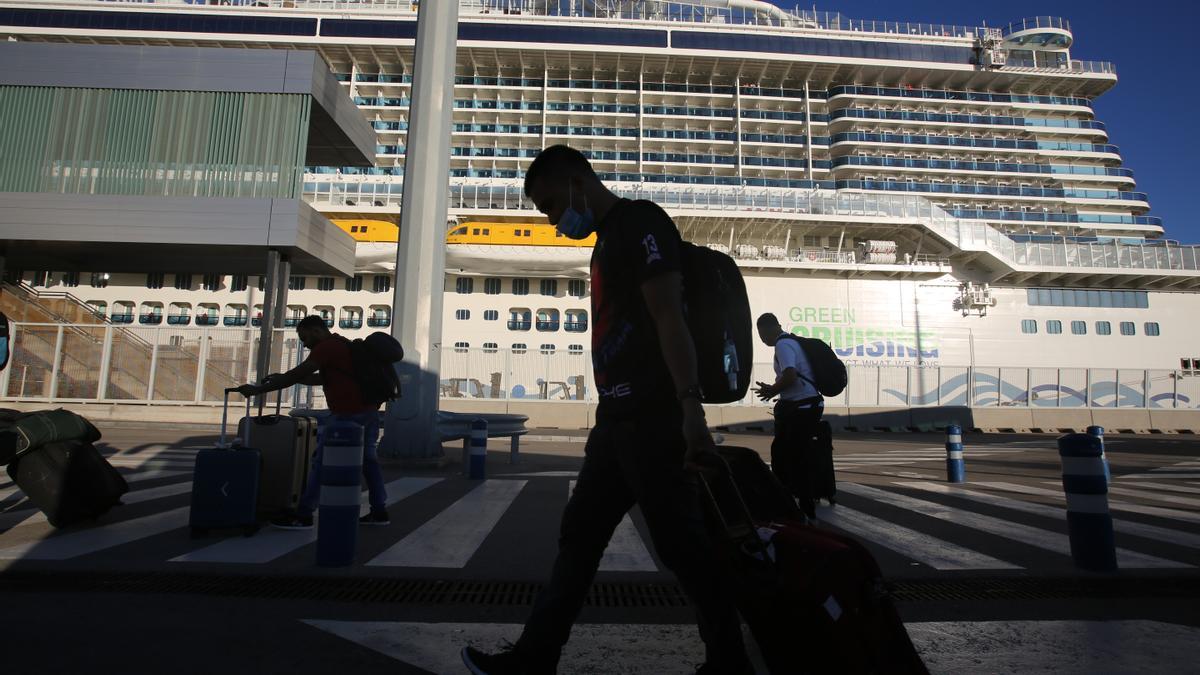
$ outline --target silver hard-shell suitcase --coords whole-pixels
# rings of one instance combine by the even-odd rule
[[[260,518],[270,518],[296,508],[306,483],[312,455],[317,446],[317,425],[314,419],[287,416],[281,414],[282,389],[280,390],[275,414],[263,415],[264,396],[260,397],[258,415],[245,417],[239,420],[238,436],[247,440],[248,445],[259,450],[262,456],[262,471],[260,477],[258,512]]]

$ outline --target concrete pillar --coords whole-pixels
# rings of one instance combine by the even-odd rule
[[[267,268],[264,275],[263,308],[259,331],[260,338],[256,360],[255,381],[259,380],[270,372],[273,317],[275,310],[276,287],[281,256],[278,251],[270,250],[267,256]],[[253,312],[252,303],[247,312]]]
[[[447,219],[447,189],[457,36],[458,2],[424,2],[419,9],[409,127],[405,165],[399,242],[397,252],[392,334],[405,347],[405,360],[398,365],[404,396],[388,406],[379,450],[386,456],[416,459],[441,457],[442,453],[436,426],[440,377],[440,354],[434,347],[440,344],[445,256],[444,238]]]

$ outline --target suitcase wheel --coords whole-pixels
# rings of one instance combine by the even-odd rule
[[[192,527],[190,531],[190,537],[194,539],[201,538],[207,536],[208,532],[207,528]]]

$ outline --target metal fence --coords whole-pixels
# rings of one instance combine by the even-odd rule
[[[260,339],[257,330],[218,327],[202,328],[138,327],[20,323],[12,325],[10,366],[0,373],[0,399],[47,402],[88,402],[219,405],[224,388],[259,379],[254,360]],[[827,406],[872,407],[961,406],[980,407],[1200,409],[1200,373],[1186,371],[1102,368],[1053,368],[994,366],[890,366],[851,365],[847,390],[827,400]],[[443,399],[507,400],[564,402],[597,401],[589,352],[448,348],[441,352],[440,395]],[[290,369],[307,355],[291,328],[274,330],[274,371]],[[319,388],[298,387],[284,393],[284,406],[324,406]],[[774,381],[770,362],[752,365],[752,381]],[[762,406],[751,395],[736,406]]]

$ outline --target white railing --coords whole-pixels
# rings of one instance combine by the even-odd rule
[[[221,328],[123,327],[109,325],[13,324],[12,338],[13,356],[7,369],[0,372],[0,400],[47,403],[84,402],[220,405],[224,388],[258,379],[254,364],[259,335],[257,329]],[[841,395],[828,399],[827,405],[857,408],[962,406],[966,407],[1200,409],[1200,372],[1141,369],[923,365],[874,365],[855,363],[849,366],[849,386]],[[441,355],[440,396],[445,399],[552,401],[565,403],[598,401],[588,353],[471,349],[444,349]],[[298,363],[306,356],[292,329],[274,330],[277,361],[271,370],[284,370]],[[324,406],[320,391],[298,386],[284,395],[284,406]],[[752,381],[774,381],[771,363],[752,364]],[[764,406],[750,395],[736,406]]]
[[[1017,241],[986,222],[957,218],[929,200],[915,195],[888,195],[827,190],[773,189],[732,187],[707,189],[615,183],[609,187],[622,197],[651,200],[669,210],[741,211],[759,218],[758,212],[787,214],[904,219],[929,228],[959,250],[985,250],[1011,267],[1059,267],[1159,271],[1200,271],[1200,247],[1166,243],[1152,245],[1111,242],[1080,243],[1067,241],[1045,242]],[[361,178],[345,182],[329,182],[329,176],[307,174],[306,183],[328,186],[319,190],[306,190],[305,196],[315,207],[349,205],[400,208],[399,182]],[[526,210],[532,218],[537,213],[516,182],[482,184],[451,181],[449,203],[450,211],[465,215],[481,210]]]

